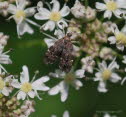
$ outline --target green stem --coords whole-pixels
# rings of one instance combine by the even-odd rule
[[[87,10],[88,4],[88,0],[85,0],[85,6]]]

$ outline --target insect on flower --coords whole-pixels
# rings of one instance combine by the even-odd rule
[[[45,58],[46,65],[47,64],[54,64],[52,63],[56,62],[56,60],[60,59],[59,62],[59,68],[64,71],[67,72],[69,72],[71,69],[73,61],[73,45],[71,41],[71,33],[68,33],[68,34],[54,43],[55,44],[51,46],[46,53]]]

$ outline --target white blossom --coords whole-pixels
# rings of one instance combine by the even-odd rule
[[[59,93],[61,94],[61,100],[62,102],[66,101],[66,100],[68,97],[69,90],[69,86],[72,85],[74,88],[75,86],[76,91],[77,90],[81,89],[79,88],[83,86],[82,82],[79,80],[77,79],[82,79],[84,76],[84,72],[86,72],[82,69],[80,69],[74,72],[74,73],[72,72],[66,73],[59,70],[56,70],[55,73],[50,73],[49,75],[55,78],[62,79],[62,81],[55,86],[49,90],[49,95],[55,95]]]
[[[64,112],[62,117],[70,117],[69,113],[70,112],[66,111]],[[51,117],[58,117],[56,115],[52,115]]]
[[[13,4],[9,4],[8,12],[12,14],[12,15],[9,19],[13,18],[15,21],[17,25],[17,33],[19,37],[25,33],[28,32],[26,33],[33,34],[34,32],[33,30],[28,23],[32,24],[39,27],[40,26],[31,20],[27,18],[30,17],[34,15],[35,13],[35,7],[26,8],[25,10],[26,5],[27,7],[28,1],[24,0],[16,0],[16,6]]]
[[[63,18],[66,16],[70,13],[70,10],[68,6],[66,6],[66,3],[60,11],[60,5],[59,1],[55,0],[52,0],[51,3],[52,5],[53,3],[53,7],[48,10],[48,9],[43,7],[43,3],[39,2],[37,6],[38,11],[39,12],[35,14],[35,18],[39,20],[48,20],[41,28],[45,30],[49,30],[52,31],[56,28],[54,27],[59,27],[61,29],[68,26],[68,25],[65,19]],[[51,7],[50,4],[49,7]]]
[[[109,18],[109,20],[112,16],[112,12],[117,18],[121,18],[121,14],[125,13],[124,12],[124,10],[122,10],[123,8],[126,9],[126,4],[125,0],[119,1],[121,0],[104,0],[105,3],[96,2],[96,8],[100,11],[105,11],[104,16],[104,18]]]
[[[110,41],[110,44],[116,44],[117,48],[122,51],[123,51],[125,46],[126,46],[126,26],[123,27],[121,31],[120,32],[116,24],[113,24],[112,27],[112,31],[114,35],[115,36],[111,36],[107,39]]]
[[[23,66],[23,70],[20,77],[20,82],[16,79],[13,80],[12,85],[13,87],[19,89],[17,96],[17,99],[21,99],[24,100],[28,95],[30,98],[34,98],[36,96],[40,99],[41,99],[38,94],[37,91],[47,91],[49,90],[49,86],[48,88],[44,83],[48,81],[49,79],[49,77],[48,76],[44,76],[35,81],[32,81],[34,80],[36,75],[35,75],[30,83],[29,72],[27,66]]]
[[[115,69],[119,69],[119,66],[115,60],[115,58],[107,67],[107,63],[104,61],[98,65],[99,67],[98,71],[95,75],[95,77],[94,81],[99,81],[98,91],[101,92],[105,93],[106,92],[108,91],[106,87],[106,84],[109,79],[112,83],[117,83],[120,79],[121,81],[121,77],[116,73],[115,74]]]

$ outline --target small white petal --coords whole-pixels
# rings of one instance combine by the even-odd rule
[[[40,13],[41,12],[41,8],[43,8],[43,2],[41,1],[40,0],[37,4],[37,9]]]
[[[124,49],[124,45],[120,44],[118,44],[116,45],[119,50],[123,51]]]
[[[17,10],[17,7],[15,5],[11,4],[10,4],[8,8],[8,12],[12,14],[15,14]]]
[[[70,8],[68,6],[64,5],[64,6],[61,10],[60,12],[63,17],[67,16],[70,12]]]
[[[119,82],[117,81],[121,80],[121,77],[117,75],[119,74],[114,73],[112,73],[110,81],[114,83]]]
[[[32,34],[34,33],[33,29],[28,25],[30,24],[28,24],[24,21],[18,24],[17,25],[17,31],[19,35],[22,35],[27,32],[27,33]]]
[[[49,48],[54,45],[54,43],[57,41],[54,39],[45,38],[44,40],[48,47]]]
[[[112,12],[108,10],[106,12],[105,10],[104,17],[105,18],[106,18],[110,19],[112,16]]]
[[[53,5],[52,12],[58,12],[60,8],[60,4],[59,1],[55,0],[53,0],[50,2],[54,4]]]
[[[30,7],[32,8],[28,8],[23,11],[26,13],[26,17],[29,17],[34,15],[36,11],[34,7]]]
[[[75,90],[79,90],[81,86],[82,88],[83,84],[81,81],[77,80],[75,80],[73,85],[75,85],[73,86],[77,89]]]
[[[18,91],[20,92],[17,94],[17,99],[20,100],[20,99],[24,100],[26,97],[26,93],[22,91]]]
[[[110,41],[110,44],[115,44],[116,43],[116,39],[115,36],[112,36],[108,38],[108,41]]]
[[[69,117],[69,112],[67,111],[65,111],[63,115],[63,117]]]
[[[96,8],[101,11],[104,11],[106,9],[106,5],[102,3],[96,2]]]
[[[48,93],[50,95],[55,95],[59,93],[60,89],[59,84],[49,90]]]
[[[114,58],[112,62],[109,64],[108,69],[112,70],[116,68],[117,69],[119,69],[119,66],[115,60],[117,58]]]
[[[49,21],[45,23],[41,28],[46,31],[48,30],[53,31],[55,27],[55,22],[51,21]]]
[[[49,19],[50,15],[50,11],[46,10],[48,9],[42,8],[41,7],[41,12],[36,13],[34,17],[39,20],[45,20]]]
[[[14,79],[11,84],[14,88],[18,88],[18,90],[21,86],[21,85],[18,81],[17,79]]]
[[[28,91],[28,95],[32,98],[36,97],[35,96],[35,92],[34,91],[30,91],[29,93]]]
[[[75,74],[77,78],[82,78],[86,75],[84,75],[85,71],[84,69],[80,69],[76,71]]]
[[[126,25],[122,28],[121,32],[123,32],[126,36]]]
[[[65,20],[61,19],[61,20],[57,22],[58,27],[61,29],[63,29],[68,26],[67,22]]]
[[[4,96],[9,96],[9,89],[6,87],[4,87],[2,91],[2,94],[6,95]]]
[[[21,74],[20,80],[22,82],[20,83],[29,82],[29,74],[28,67],[26,66],[24,66],[22,67],[23,71]]]
[[[27,1],[25,0],[18,0],[18,6],[17,7],[21,10],[22,10],[26,7],[27,3]]]
[[[106,87],[106,83],[104,81],[100,81],[99,83],[98,90],[100,92],[106,93],[107,91]]]
[[[61,101],[64,102],[65,102],[68,96],[68,93],[69,87],[65,82],[61,82],[60,84],[61,90],[60,89],[61,97]]]
[[[119,9],[118,9],[113,12],[114,14],[117,18],[121,18],[121,14],[123,14],[123,11]]]

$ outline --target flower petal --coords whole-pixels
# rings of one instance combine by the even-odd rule
[[[85,71],[84,69],[80,69],[76,71],[75,74],[77,78],[82,78],[86,75],[84,75]]]
[[[8,8],[8,12],[12,14],[15,14],[17,10],[17,7],[15,5],[11,4],[10,4]]]
[[[18,5],[17,3],[18,7],[17,5],[18,9],[22,10],[26,7],[27,3],[27,1],[25,0],[19,0],[17,1]]]
[[[59,93],[60,89],[59,84],[55,86],[48,91],[48,94],[51,95],[55,95]]]
[[[51,21],[48,21],[48,22],[44,24],[41,28],[46,31],[48,30],[53,31],[55,27],[55,22]]]
[[[70,8],[68,6],[64,5],[64,7],[60,10],[61,16],[65,17],[66,16],[70,13]]]
[[[83,84],[81,81],[77,80],[75,80],[73,85],[75,85],[73,86],[77,89],[75,90],[79,90],[81,86],[82,88]]]
[[[106,87],[106,83],[104,81],[100,81],[99,83],[98,90],[100,92],[106,93],[107,91]]]
[[[69,112],[67,111],[65,111],[63,115],[63,117],[69,117]]]
[[[116,43],[116,39],[115,36],[112,36],[108,38],[108,41],[110,41],[110,44],[115,44]]]
[[[117,81],[121,80],[121,78],[118,74],[114,73],[112,73],[110,81],[114,83],[119,82]]]
[[[61,101],[64,102],[65,102],[68,96],[69,84],[68,86],[65,82],[61,82],[59,86],[60,86],[61,90],[60,89],[61,97]]]
[[[34,15],[36,11],[35,8],[36,7],[33,7],[25,9],[24,13],[25,12],[26,13],[26,17],[29,17]]]
[[[57,41],[54,39],[45,38],[44,40],[48,47],[49,48],[54,45],[54,43]]]
[[[26,93],[22,91],[18,91],[20,92],[17,94],[17,99],[20,100],[20,99],[25,100],[26,96]]]
[[[108,10],[106,12],[105,10],[104,17],[105,18],[106,18],[110,19],[112,16],[112,12]]]
[[[28,67],[27,66],[23,66],[22,68],[23,70],[21,74],[20,80],[22,82],[20,83],[29,82],[29,74]]]
[[[14,79],[11,84],[14,88],[18,88],[18,90],[21,86],[21,85],[18,81],[17,79]]]
[[[34,17],[39,20],[45,20],[49,19],[50,15],[50,11],[46,10],[48,9],[42,8],[41,7],[41,12],[36,13]]]
[[[104,11],[106,9],[106,5],[102,3],[96,2],[96,8],[101,11]]]
[[[61,20],[57,22],[58,27],[61,29],[63,29],[68,26],[67,22],[65,20],[61,19]]]
[[[28,25],[30,24],[27,24],[24,20],[23,22],[17,25],[17,31],[19,35],[22,35],[27,32],[27,33],[32,34],[34,33],[33,29]]]
[[[9,96],[9,89],[6,87],[4,87],[2,91],[2,94],[6,95],[4,96]]]
[[[60,4],[59,1],[55,0],[53,0],[50,2],[54,4],[53,5],[52,12],[58,12],[60,8]]]
[[[28,96],[29,94],[30,98],[34,98],[35,96],[35,92],[34,91],[30,91],[29,93],[28,91]]]

